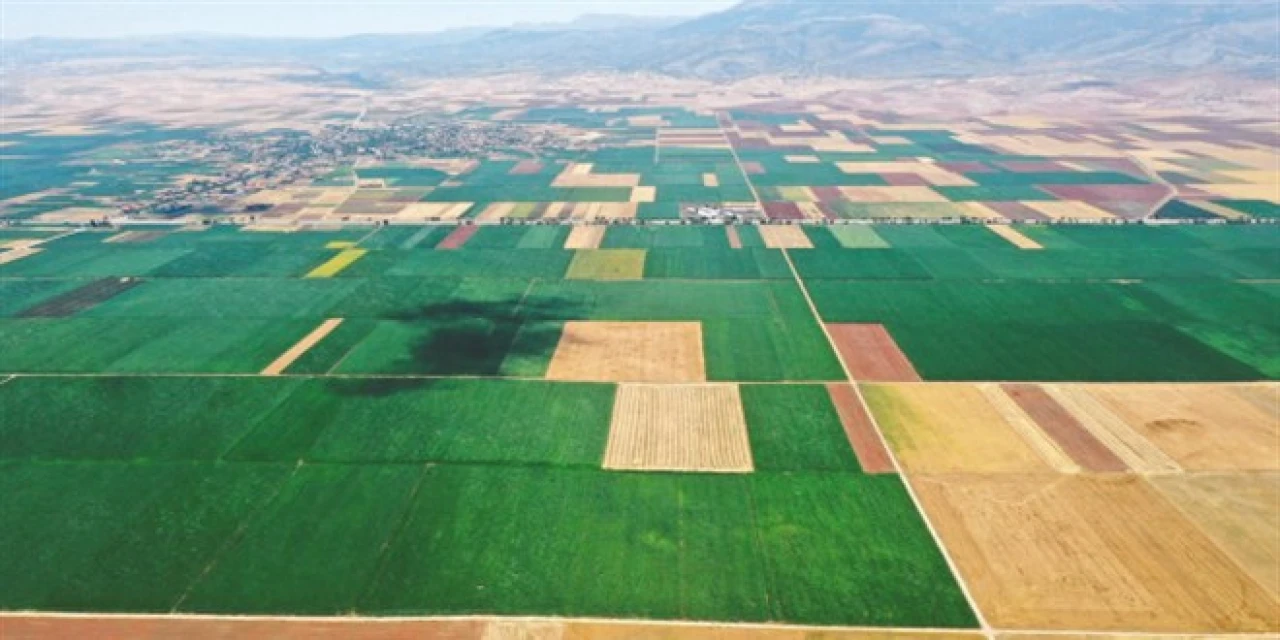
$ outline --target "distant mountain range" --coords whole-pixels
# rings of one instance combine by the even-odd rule
[[[357,73],[369,78],[405,75],[448,75],[518,71],[569,73],[589,71],[641,71],[722,80],[766,74],[893,77],[1036,73],[1067,70],[1107,77],[1176,75],[1193,71],[1273,77],[1280,66],[1280,20],[1274,0],[1255,0],[1213,3],[1085,0],[1067,3],[1042,0],[884,0],[749,0],[724,11],[689,19],[587,16],[566,24],[520,25],[502,29],[467,29],[425,34],[365,35],[326,39],[273,39],[196,35],[90,40],[36,38],[3,43],[8,66],[91,57],[182,57],[211,62],[240,61],[305,63],[332,73]]]

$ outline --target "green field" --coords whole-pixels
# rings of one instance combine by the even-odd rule
[[[0,546],[19,551],[0,556],[0,609],[332,615],[502,614],[974,628],[978,622],[898,476],[863,474],[823,383],[846,380],[819,322],[883,323],[925,380],[1215,381],[1280,379],[1280,329],[1275,320],[1280,229],[1268,225],[1149,227],[1025,227],[1044,250],[1021,251],[980,225],[806,227],[815,248],[787,250],[819,313],[816,318],[782,251],[765,248],[757,227],[738,228],[744,249],[731,249],[723,226],[609,227],[600,247],[639,256],[624,281],[607,280],[609,265],[577,264],[564,226],[484,226],[459,250],[436,250],[447,229],[399,227],[265,235],[225,227],[167,234],[139,246],[102,242],[110,233],[86,231],[48,243],[42,253],[0,266],[0,489]],[[755,471],[742,475],[623,472],[602,470],[617,384],[544,380],[566,321],[699,322],[708,381],[738,382]],[[59,316],[27,317],[24,312],[70,291],[122,276],[140,280]],[[258,372],[330,317],[343,323],[275,377]],[[332,241],[358,242],[367,255],[331,279],[301,277],[333,256]],[[385,179],[426,181],[428,177],[387,169]]]

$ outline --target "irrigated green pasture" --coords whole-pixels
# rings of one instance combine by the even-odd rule
[[[44,244],[40,253],[0,265],[0,493],[0,609],[268,614],[497,614],[753,621],[940,628],[977,626],[975,617],[898,475],[864,475],[824,383],[847,381],[820,323],[882,323],[925,380],[1268,380],[1280,377],[1280,332],[1275,319],[1280,229],[1268,225],[1172,227],[1018,227],[1044,249],[1020,250],[984,226],[807,226],[814,249],[769,249],[757,227],[738,227],[736,249],[723,226],[608,227],[597,252],[635,257],[626,280],[611,280],[609,263],[575,274],[567,227],[483,226],[456,249],[436,248],[451,229],[379,227],[330,232],[257,233],[229,227],[172,232],[137,243],[103,243],[112,233],[85,230]],[[544,380],[569,321],[699,323],[707,381],[739,383],[754,472],[741,475],[609,471],[602,468],[618,384]],[[303,277],[335,255],[335,240],[369,252],[331,278]],[[343,322],[273,376],[261,373],[304,337],[339,317]],[[423,176],[391,172],[384,179],[424,181]]]

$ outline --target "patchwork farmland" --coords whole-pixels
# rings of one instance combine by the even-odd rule
[[[837,637],[1015,638],[1073,635],[1280,633],[1280,321],[1280,230],[1273,153],[1259,124],[1171,117],[1122,125],[984,118],[943,125],[787,103],[748,109],[547,106],[525,103],[459,109],[455,119],[547,127],[596,144],[537,155],[507,150],[477,158],[364,159],[312,181],[246,193],[231,214],[181,215],[159,224],[88,227],[112,202],[84,167],[141,136],[199,136],[200,132],[106,132],[75,141],[73,167],[53,162],[59,136],[0,135],[11,152],[55,165],[39,192],[0,202],[0,252],[0,548],[0,625],[0,636],[39,635],[50,624],[87,624],[79,635],[186,635],[209,614],[232,629],[272,635],[281,623],[316,633],[520,637],[649,637],[697,632],[800,637],[819,627]],[[181,168],[157,161],[127,193],[171,183]],[[142,614],[147,618],[57,618],[77,614]]]
[[[41,250],[0,265],[0,474],[3,548],[0,605],[16,634],[41,620],[19,612],[324,616],[479,616],[464,623],[501,629],[505,616],[545,618],[563,632],[625,633],[618,619],[826,625],[957,635],[1026,632],[1274,633],[1280,630],[1278,560],[1280,330],[1275,322],[1280,226],[1016,226],[1021,242],[987,225],[818,226],[384,226],[272,233],[229,224],[160,230],[120,243],[118,230],[0,229]],[[465,622],[420,620],[426,630]],[[181,625],[168,617],[135,624]]]

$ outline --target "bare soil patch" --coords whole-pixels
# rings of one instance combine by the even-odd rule
[[[545,377],[555,380],[634,382],[701,382],[706,380],[701,324],[697,322],[617,322],[567,321]]]
[[[436,246],[436,249],[445,250],[452,250],[460,248],[479,230],[479,226],[469,225],[457,227]]]
[[[885,382],[909,382],[922,380],[907,357],[882,324],[827,323],[827,329],[839,352],[854,379],[858,381]]]
[[[1064,451],[1083,469],[1094,472],[1123,472],[1128,470],[1127,465],[1084,427],[1080,422],[1040,387],[1032,384],[1006,384],[1001,387],[1036,423]]]
[[[870,417],[865,410],[853,386],[843,383],[827,384],[827,390],[832,402],[836,409],[847,437],[863,472],[869,474],[896,473],[894,465]]]

